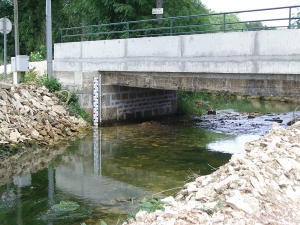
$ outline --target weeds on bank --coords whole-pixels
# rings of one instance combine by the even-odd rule
[[[13,74],[12,73],[8,74],[5,76],[4,73],[1,73],[0,76],[0,81],[3,82],[8,83],[12,83],[13,78]]]
[[[65,103],[70,114],[71,115],[75,116],[80,115],[83,119],[89,123],[93,122],[92,121],[92,120],[88,113],[80,106],[78,102],[78,98],[75,93],[72,93],[66,90],[62,90],[62,86],[59,82],[57,78],[51,77],[47,79],[46,79],[44,83],[44,86],[48,88],[50,92],[55,94],[61,101]]]
[[[202,208],[200,208],[200,210],[206,213],[211,216],[218,211],[218,209],[222,207],[223,205],[222,201],[218,200],[216,204],[212,209],[210,208],[206,208],[206,207],[204,204]]]
[[[200,169],[198,173],[196,173],[189,168],[189,173],[187,177],[187,180],[185,181],[186,183],[192,181],[196,180],[197,178],[201,176],[200,173]]]
[[[136,209],[131,211],[128,216],[127,221],[132,218],[135,219],[136,215],[140,210],[145,211],[149,213],[155,212],[156,210],[160,210],[164,211],[164,205],[169,204],[160,200],[162,199],[154,198],[150,198],[144,197]],[[133,204],[133,198],[132,200],[132,206]]]
[[[107,225],[102,219],[100,222],[100,225]],[[85,223],[81,223],[81,225],[88,225]],[[115,224],[117,225],[119,223]]]
[[[37,71],[35,71],[35,68],[33,68],[24,73],[22,73],[21,72],[20,83],[33,83],[37,84],[41,86],[44,85],[44,84],[47,79],[46,75],[39,75]]]
[[[178,113],[183,115],[200,114],[206,113],[208,111],[212,111],[220,107],[223,108],[231,108],[238,104],[242,104],[244,108],[249,105],[249,101],[246,96],[240,96],[231,94],[217,93],[208,93],[192,92],[178,91]]]
[[[153,198],[147,199],[149,198],[144,198],[138,206],[138,211],[143,210],[143,211],[147,211],[149,213],[155,212],[156,210],[160,210],[164,211],[164,205],[168,203],[161,201],[161,199]]]
[[[149,213],[155,212],[156,210],[160,210],[164,211],[164,205],[168,203],[164,202],[157,198],[148,198],[144,197],[136,209],[131,211],[128,215],[128,218],[125,220],[127,221],[132,218],[135,219],[137,213],[141,210],[145,211]],[[105,221],[101,220],[100,223],[100,225],[107,225]],[[131,206],[133,206],[133,199],[131,199]],[[121,220],[118,220],[116,224],[117,225],[118,225]],[[85,223],[81,223],[81,225],[88,225]]]

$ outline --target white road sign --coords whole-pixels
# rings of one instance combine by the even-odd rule
[[[152,14],[163,14],[163,8],[152,8]]]
[[[4,33],[4,23],[7,23],[5,24],[6,30],[5,28],[6,32],[5,33],[7,34],[11,32],[12,28],[12,24],[10,20],[9,19],[4,17],[5,18],[1,18],[0,21],[0,31],[3,35]]]

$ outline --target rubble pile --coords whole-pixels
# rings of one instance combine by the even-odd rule
[[[181,225],[194,224],[300,224],[300,121],[285,129],[274,123],[273,127],[268,134],[255,141],[246,144],[246,150],[244,153],[234,154],[228,163],[209,175],[197,177],[194,182],[185,184],[183,188],[175,198],[169,197],[163,200],[169,204],[165,206],[165,211],[159,210],[150,214],[144,211],[137,212],[136,221],[132,219],[126,224],[150,225],[167,224]]]
[[[46,87],[40,87],[34,84],[18,85],[12,85],[4,83],[0,83],[0,144],[8,144],[22,142],[26,140],[32,140],[41,144],[51,144],[63,137],[72,136],[76,135],[80,129],[80,127],[86,127],[87,125],[83,119],[70,116],[65,107],[61,102],[54,94],[50,93]]]

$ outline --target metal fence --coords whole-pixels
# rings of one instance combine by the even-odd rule
[[[156,19],[152,19],[133,21],[86,26],[66,28],[60,28],[61,38],[61,42],[87,41],[98,40],[116,39],[142,37],[157,36],[165,36],[191,34],[211,33],[222,32],[238,32],[258,30],[283,29],[299,28],[300,20],[299,13],[296,13],[300,6],[290,6],[273,8],[239,11],[220,13],[203,14],[195,15],[172,17]],[[255,19],[257,13],[262,13],[271,11],[275,12],[280,10],[285,12],[287,17],[279,18]],[[253,19],[244,21],[240,20],[232,21],[232,17],[237,16],[242,14],[251,14]],[[265,23],[274,21],[275,25],[268,26],[265,25],[261,26],[261,23]],[[284,24],[276,25],[279,21],[284,21]],[[257,25],[258,26],[248,26],[252,24]]]

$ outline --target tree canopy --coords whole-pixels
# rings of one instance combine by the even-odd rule
[[[52,38],[54,43],[60,42],[60,28],[78,27],[82,26],[104,24],[129,21],[152,19],[157,17],[151,13],[152,9],[156,7],[156,0],[63,0],[52,0]],[[20,54],[24,54],[29,55],[33,52],[37,52],[42,53],[42,57],[45,56],[46,34],[46,0],[23,0],[18,1]],[[200,14],[206,14],[210,13],[206,6],[197,0],[163,0],[164,17],[193,15]],[[187,30],[183,28],[178,28],[176,32],[187,33],[193,31],[198,32],[202,30],[209,29],[205,24],[220,23],[213,29],[222,31],[222,16],[213,17],[189,18],[182,20],[174,20],[174,26],[181,26],[188,23],[196,25]],[[14,11],[13,0],[4,0],[0,2],[0,17],[8,17],[13,23],[14,19]],[[14,56],[14,31],[7,35],[7,58]],[[227,28],[235,28],[239,30],[247,28],[247,25],[241,24],[227,25]],[[238,16],[233,15],[227,15],[226,17],[228,22],[239,22]],[[3,39],[0,39],[0,62],[3,58]],[[159,23],[155,22],[157,25],[162,26],[169,21]],[[132,27],[141,28],[139,24],[133,24]],[[204,24],[202,27],[196,27],[200,24]],[[142,25],[146,27],[151,25]],[[106,31],[110,29],[106,27]]]

